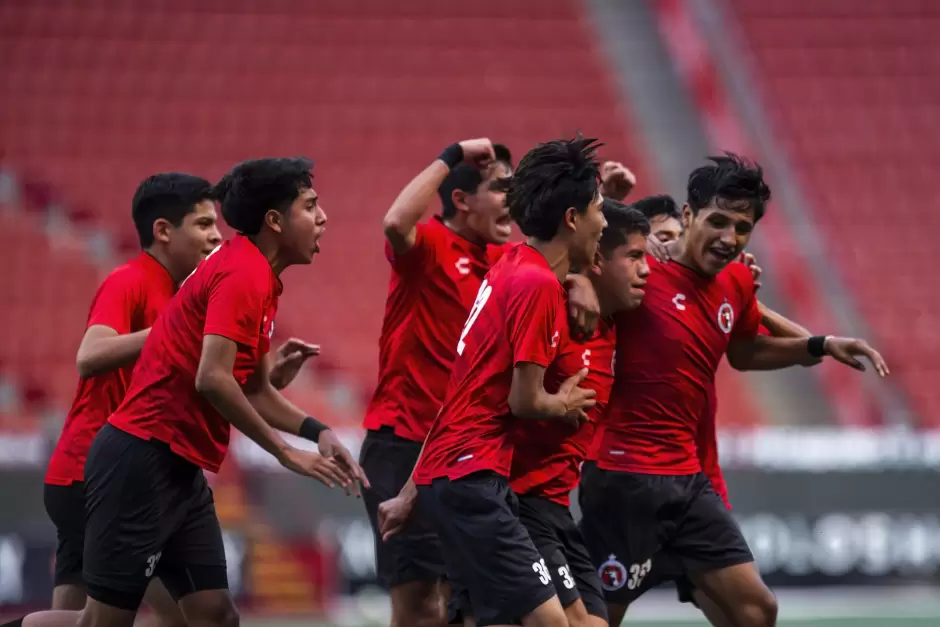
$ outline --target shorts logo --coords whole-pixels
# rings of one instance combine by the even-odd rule
[[[724,302],[719,308],[717,317],[718,325],[725,334],[729,334],[731,333],[734,321],[734,312],[732,307],[728,302]]]
[[[617,560],[615,555],[611,554],[607,560],[601,564],[598,570],[598,574],[601,580],[602,587],[608,591],[616,591],[623,587],[627,581],[627,570],[621,562]]]

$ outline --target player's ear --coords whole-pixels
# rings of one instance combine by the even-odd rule
[[[682,213],[682,226],[683,232],[689,229],[694,218],[694,214],[689,204],[687,203],[683,206]]]
[[[152,225],[152,231],[155,242],[161,242],[165,244],[169,242],[170,238],[170,233],[174,228],[170,221],[164,218],[157,218]]]
[[[469,211],[469,206],[467,201],[468,195],[466,191],[459,189],[454,189],[451,194],[451,200],[454,207],[459,211],[465,212]]]
[[[600,276],[603,272],[604,266],[606,264],[606,260],[599,248],[595,253],[593,262],[590,268],[590,273],[596,276]]]
[[[568,207],[565,212],[564,217],[564,223],[570,230],[575,231],[577,228],[579,214],[577,210],[573,207]]]
[[[267,211],[264,217],[264,223],[272,230],[277,233],[282,233],[286,217],[279,211],[271,209]]]

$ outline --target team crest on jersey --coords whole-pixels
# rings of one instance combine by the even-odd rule
[[[615,555],[611,554],[607,561],[603,562],[598,569],[598,574],[601,580],[602,587],[608,591],[616,591],[623,587],[627,581],[627,570],[621,562],[617,560]]]
[[[734,322],[734,312],[732,306],[726,301],[718,309],[717,321],[720,328],[725,334],[730,334],[732,330]]]

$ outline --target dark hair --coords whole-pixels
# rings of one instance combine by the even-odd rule
[[[508,201],[511,216],[524,234],[545,241],[553,239],[563,221],[567,209],[573,207],[582,215],[598,194],[599,164],[596,157],[597,139],[585,139],[579,135],[572,140],[556,140],[541,144],[527,152],[521,160],[510,185]]]
[[[301,192],[312,187],[312,175],[313,161],[304,157],[290,158],[266,158],[246,161],[237,165],[217,183],[213,191],[215,198],[220,202],[222,215],[228,225],[244,235],[257,235],[262,227],[265,214],[272,209],[285,213]]]
[[[483,172],[478,168],[466,163],[461,163],[453,168],[439,187],[438,192],[442,206],[442,218],[447,219],[453,218],[456,214],[457,210],[453,203],[452,196],[454,190],[459,190],[469,193],[475,193],[483,180]],[[493,144],[495,162],[506,164],[509,168],[513,167],[511,152],[504,144]]]
[[[759,165],[727,151],[724,156],[711,156],[707,158],[715,164],[696,168],[689,176],[687,188],[687,201],[694,214],[714,201],[721,209],[737,211],[753,208],[755,222],[761,218],[771,197],[770,189],[763,179],[763,170]]]
[[[153,225],[156,220],[165,219],[175,227],[179,227],[186,215],[194,211],[195,205],[206,200],[212,200],[212,186],[206,179],[185,173],[160,173],[148,177],[139,184],[132,199],[132,216],[141,247],[146,249],[154,244]]]
[[[609,259],[615,249],[625,244],[631,234],[639,233],[645,237],[649,235],[651,228],[648,218],[640,211],[633,207],[612,199],[604,198],[602,209],[607,225],[603,231],[599,245],[599,250],[604,257]]]
[[[649,220],[661,216],[668,218],[681,219],[681,212],[675,200],[670,195],[656,195],[643,198],[630,204],[630,206],[642,213]]]

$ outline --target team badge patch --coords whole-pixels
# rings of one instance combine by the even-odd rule
[[[720,328],[725,334],[730,334],[732,330],[734,322],[734,312],[732,307],[728,302],[724,302],[718,309],[717,321]]]
[[[608,591],[615,591],[620,589],[626,584],[627,578],[627,571],[623,564],[617,560],[615,555],[611,554],[607,561],[603,562],[598,569],[598,574],[601,580],[602,587]]]

